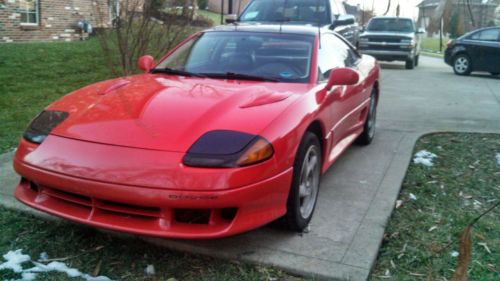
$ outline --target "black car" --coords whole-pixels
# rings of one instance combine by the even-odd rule
[[[482,71],[489,72],[493,75],[497,75],[500,74],[500,27],[491,27],[473,31],[462,36],[455,40],[450,41],[445,52],[445,62],[449,65],[453,67],[454,72],[458,75],[468,75],[474,71]]]
[[[263,23],[274,23],[293,24],[317,26],[323,28],[327,28],[335,31],[349,41],[353,46],[357,46],[359,31],[359,27],[354,16],[347,14],[343,3],[339,0],[252,0],[246,7],[236,20],[234,15],[230,15],[234,18],[225,22],[237,22],[254,23],[258,24]]]

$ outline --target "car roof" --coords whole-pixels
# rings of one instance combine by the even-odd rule
[[[476,33],[486,30],[495,29],[500,29],[500,26],[492,26],[490,27],[486,27],[473,30],[470,31],[465,33],[456,39],[459,40],[464,39],[469,36]]]
[[[374,17],[373,17],[369,20],[374,19],[395,19],[412,20],[413,22],[413,19],[409,17],[402,17],[386,16],[376,16]]]
[[[487,30],[492,29],[500,29],[500,26],[489,26],[491,27],[478,28],[480,29],[472,30],[471,33],[473,33],[479,31]]]
[[[294,34],[316,36],[320,29],[323,34],[325,30],[316,26],[311,25],[307,24],[294,24],[286,23],[282,24],[276,23],[258,23],[260,22],[244,23],[239,22],[237,23],[218,26],[205,30],[205,32],[250,32],[273,33]]]

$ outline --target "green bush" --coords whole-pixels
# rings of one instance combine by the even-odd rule
[[[206,8],[208,5],[208,0],[198,0],[198,7],[201,9],[206,9]]]

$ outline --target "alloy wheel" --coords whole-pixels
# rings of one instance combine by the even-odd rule
[[[367,123],[368,130],[368,134],[370,138],[373,138],[375,133],[376,115],[377,114],[376,109],[376,103],[375,96],[372,96],[370,103],[370,106],[368,120],[367,119],[368,125]]]
[[[465,57],[460,57],[455,60],[455,62],[454,67],[456,71],[457,72],[462,74],[467,72],[467,71],[469,67],[469,60]]]
[[[300,206],[300,213],[303,218],[308,218],[314,210],[315,203],[317,199],[317,194],[319,189],[320,177],[320,165],[319,161],[320,157],[318,148],[315,146],[310,146],[308,149],[303,161],[302,168],[300,176],[299,194]]]

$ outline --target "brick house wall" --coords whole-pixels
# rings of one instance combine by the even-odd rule
[[[89,0],[30,0],[33,1],[38,1],[38,24],[24,25],[21,22],[21,0],[0,0],[0,42],[16,42],[39,41],[71,41],[80,40],[82,35],[81,31],[78,27],[77,23],[82,20],[89,20],[94,27],[101,27],[109,23],[109,16],[107,0],[101,1]]]

